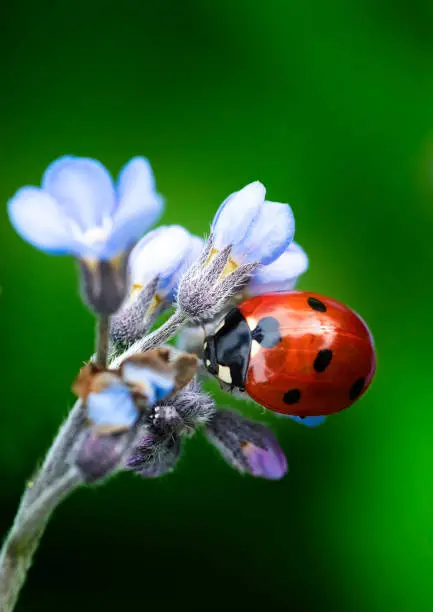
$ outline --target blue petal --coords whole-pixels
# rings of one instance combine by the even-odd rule
[[[118,207],[113,219],[113,231],[110,240],[110,249],[117,251],[122,251],[131,245],[147,231],[160,217],[164,208],[164,199],[155,192],[155,182],[150,164],[145,158],[136,157],[126,164],[120,173],[117,187]]]
[[[287,415],[290,418],[308,427],[316,427],[320,425],[325,421],[326,417],[327,416],[316,416],[306,417],[302,418],[297,416]]]
[[[150,368],[147,368],[143,375],[147,375],[148,379],[152,385],[155,392],[155,401],[160,401],[168,395],[174,390],[174,379],[163,375]]]
[[[42,187],[59,202],[67,216],[73,220],[82,231],[102,226],[105,218],[109,220],[115,208],[115,193],[112,180],[108,172],[101,163],[93,159],[65,156],[52,163],[47,169],[42,180]]]
[[[248,185],[239,191],[232,194],[222,203],[215,216],[212,226],[212,231],[214,238],[215,248],[220,249],[230,245],[236,245],[243,239],[259,212],[264,200],[266,191],[264,187],[260,182],[256,181]]]
[[[292,242],[282,255],[269,265],[261,266],[254,274],[248,286],[247,290],[249,295],[255,295],[274,292],[285,291],[290,291],[294,289],[300,275],[306,272],[308,268],[308,258],[301,246],[294,242]]]
[[[112,426],[129,428],[134,425],[138,418],[139,414],[133,399],[129,390],[124,384],[111,385],[104,390],[97,393],[90,393],[87,398],[86,403],[88,417],[96,426]]]
[[[174,390],[175,382],[174,375],[165,375],[146,366],[138,364],[132,361],[126,360],[122,366],[122,372],[123,380],[131,386],[140,389],[140,391],[147,399],[148,406],[151,406],[165,397]]]
[[[192,236],[183,227],[176,225],[162,226],[143,237],[131,252],[130,261],[131,283],[144,286],[158,276],[158,291],[170,290],[177,281],[177,277],[181,271],[194,246]]]
[[[190,266],[198,260],[200,256],[203,251],[205,243],[204,239],[200,237],[192,235],[190,242],[190,247],[188,252],[187,259],[186,263],[188,267]]]
[[[294,215],[289,205],[272,202],[265,202],[262,207],[241,243],[238,244],[233,251],[233,258],[238,261],[239,260],[243,263],[249,263],[258,262],[265,265],[274,261],[282,254],[292,241],[295,229]]]
[[[33,187],[22,187],[8,203],[8,212],[11,223],[20,236],[35,247],[47,252],[59,254],[74,253],[80,250],[80,246],[74,240],[63,211],[55,199],[39,188]]]

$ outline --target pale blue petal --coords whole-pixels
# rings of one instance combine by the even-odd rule
[[[241,263],[249,263],[258,262],[264,264],[269,264],[278,258],[288,247],[293,238],[295,228],[294,215],[289,205],[267,201],[262,206],[259,213],[242,241],[233,250],[233,258]]]
[[[230,245],[236,245],[243,239],[259,212],[263,204],[266,192],[265,188],[260,182],[256,181],[248,185],[239,191],[232,194],[222,203],[215,216],[212,226],[212,231],[214,238],[215,248],[220,249]]]
[[[306,272],[308,268],[308,258],[302,247],[296,243],[292,242],[286,251],[271,264],[260,267],[254,274],[248,286],[247,291],[249,295],[256,295],[274,292],[290,291],[294,289],[298,280],[299,276]]]
[[[123,250],[132,244],[146,232],[160,217],[164,208],[164,200],[155,190],[155,183],[150,163],[145,158],[136,157],[126,164],[119,174],[117,189],[118,206],[113,219],[113,231],[110,240],[110,250]]]
[[[291,419],[308,427],[316,427],[320,425],[325,421],[327,417],[325,416],[314,416],[306,417],[302,418],[297,416],[287,415]]]
[[[131,252],[130,261],[130,269],[131,283],[144,286],[156,277],[159,276],[158,290],[167,290],[173,287],[177,276],[183,268],[184,263],[191,252],[192,237],[183,227],[176,225],[162,226],[143,237]]]
[[[143,371],[143,375],[147,375],[148,379],[153,387],[155,394],[155,401],[160,401],[168,395],[174,390],[175,383],[174,378],[170,376],[166,376],[151,369],[147,368],[145,374]]]
[[[126,385],[120,384],[116,385],[111,385],[101,392],[89,394],[86,401],[87,412],[88,416],[92,423],[98,426],[132,427],[138,419],[139,414],[131,394]]]
[[[191,237],[189,251],[187,257],[186,265],[189,267],[198,260],[200,256],[203,251],[205,243],[204,239],[200,237],[192,235]]]
[[[55,198],[63,208],[65,214],[73,220],[83,232],[96,227],[100,227],[110,219],[115,207],[115,193],[113,183],[109,173],[101,163],[95,160],[88,158],[65,156],[52,163],[47,169],[42,180],[42,188]]]
[[[184,256],[180,265],[171,278],[171,283],[165,283],[165,287],[166,299],[173,302],[176,297],[176,291],[180,281],[187,271],[199,258],[203,250],[205,242],[203,239],[196,236],[190,235],[189,246],[187,251]]]
[[[8,212],[11,223],[20,236],[35,247],[47,252],[60,254],[75,253],[80,247],[74,240],[63,211],[55,199],[39,188],[29,186],[21,188],[8,203]]]
[[[147,398],[147,402],[149,406],[161,400],[174,390],[175,382],[174,375],[165,374],[156,371],[146,366],[143,366],[132,361],[126,361],[122,367],[122,372],[123,380],[131,386],[140,389],[140,392]]]

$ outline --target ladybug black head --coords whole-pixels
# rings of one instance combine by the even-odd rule
[[[215,333],[206,338],[204,344],[204,363],[209,372],[227,384],[243,389],[245,388],[245,382],[249,361],[252,338],[250,329],[239,309],[235,308],[229,312],[224,320]]]

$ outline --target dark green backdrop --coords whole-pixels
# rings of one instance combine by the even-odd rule
[[[310,254],[311,267],[300,286],[341,299],[362,314],[374,332],[378,354],[378,375],[369,393],[355,407],[315,431],[268,415],[292,464],[289,476],[275,484],[235,474],[200,436],[189,442],[177,472],[157,481],[143,481],[127,474],[98,489],[79,491],[60,508],[48,530],[20,602],[18,612],[200,609],[376,611],[432,609],[433,519],[432,287],[433,175],[433,4],[428,0],[356,0],[333,3],[284,0],[208,0],[32,2],[25,0],[2,8],[0,123],[1,220],[0,317],[2,402],[0,416],[0,502],[2,534],[10,524],[25,481],[40,460],[73,398],[68,391],[73,375],[92,349],[93,320],[77,298],[75,272],[70,259],[45,256],[19,239],[10,228],[5,211],[6,200],[24,183],[37,184],[46,165],[66,152],[100,158],[114,173],[134,154],[149,156],[168,205],[163,221],[181,223],[198,234],[206,231],[216,207],[227,194],[256,178],[266,183],[270,199],[290,202],[297,218],[297,239]]]

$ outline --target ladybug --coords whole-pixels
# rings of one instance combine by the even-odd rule
[[[209,372],[231,387],[244,391],[259,404],[272,411],[301,417],[327,415],[343,410],[356,401],[367,389],[373,378],[376,362],[372,335],[363,320],[352,310],[336,300],[313,293],[295,292],[267,294],[248,299],[230,311],[214,333],[206,337],[204,344],[204,363]]]

